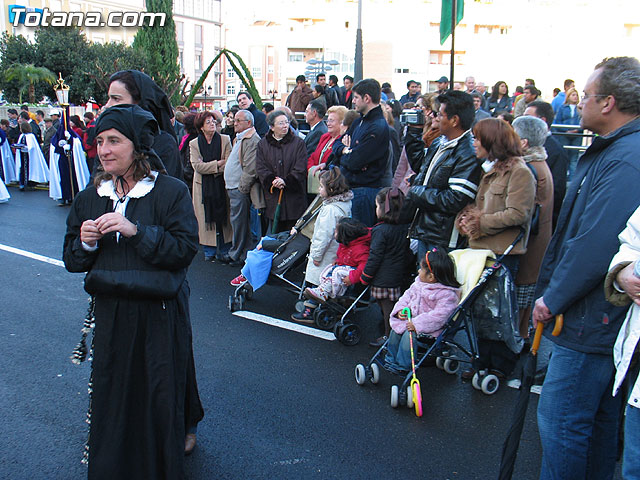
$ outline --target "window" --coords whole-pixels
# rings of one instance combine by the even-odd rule
[[[184,72],[184,54],[183,50],[179,50],[179,57],[178,59],[181,73]]]
[[[303,62],[303,53],[301,52],[290,52],[288,57],[288,61],[291,62]]]
[[[202,25],[195,25],[195,44],[198,45],[202,45],[203,43],[202,30]]]
[[[395,73],[409,73],[409,69],[407,68],[395,68]]]
[[[235,84],[227,84],[227,95],[235,95]]]
[[[195,52],[194,59],[194,67],[196,71],[201,71],[202,69],[202,52]]]
[[[235,78],[235,72],[232,67],[228,67],[227,70],[226,74],[227,78]]]
[[[182,22],[175,22],[176,30],[176,38],[178,42],[183,42],[184,40],[184,23]]]
[[[492,34],[496,33],[501,35],[505,35],[509,33],[509,32],[512,27],[509,25],[482,25],[476,24],[474,27],[474,34]]]
[[[431,50],[429,57],[429,63],[433,65],[450,65],[450,50]],[[455,65],[463,65],[464,61],[465,51],[455,51]]]
[[[273,74],[274,72],[274,66],[275,65],[272,64],[268,65],[268,72],[269,74]]]
[[[252,67],[251,73],[253,78],[258,78],[262,76],[262,68],[260,67]]]

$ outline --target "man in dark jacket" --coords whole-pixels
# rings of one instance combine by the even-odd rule
[[[346,74],[343,79],[344,86],[341,89],[341,93],[342,105],[349,109],[352,109],[353,92],[352,89],[354,81],[354,78]]]
[[[537,299],[533,313],[533,322],[552,322],[556,314],[564,314],[564,325],[558,337],[551,336],[551,328],[546,328],[544,334],[555,343],[538,404],[538,425],[543,450],[541,479],[571,478],[607,480],[613,478],[617,454],[617,429],[623,395],[611,396],[615,371],[612,355],[612,348],[626,312],[626,307],[614,307],[605,300],[603,285],[609,264],[619,245],[617,237],[640,202],[636,194],[640,179],[640,164],[637,159],[640,142],[640,62],[632,57],[607,58],[597,66],[584,87],[581,126],[599,135],[580,159],[563,204],[557,226],[544,258],[536,289]]]
[[[237,94],[237,99],[239,107],[244,110],[249,110],[252,114],[254,118],[254,127],[260,137],[264,137],[269,129],[266,119],[266,115],[262,112],[258,110],[250,93],[246,91],[242,91]]]
[[[320,139],[328,130],[327,126],[324,120],[323,121],[326,111],[323,103],[318,100],[310,102],[305,111],[305,118],[311,129],[304,139],[307,151],[307,155],[310,156],[316,149]]]
[[[414,160],[411,168],[420,168],[419,173],[414,179],[406,197],[410,205],[418,208],[408,234],[419,241],[418,258],[424,258],[426,251],[434,247],[438,247],[450,250],[463,247],[465,242],[454,227],[455,217],[466,205],[474,201],[481,176],[481,163],[476,157],[472,144],[472,137],[470,129],[475,117],[474,103],[471,95],[460,91],[449,91],[438,96],[440,107],[438,115],[440,130],[445,137],[436,148],[433,143],[420,165]],[[414,158],[421,148],[417,140],[421,140],[422,129],[414,127],[407,134],[406,147],[409,158]]]
[[[420,88],[419,83],[414,80],[409,80],[407,83],[408,92],[400,98],[400,104],[403,105],[410,102],[416,103],[418,98],[420,95]]]
[[[569,161],[567,152],[557,140],[552,135],[550,131],[554,116],[551,104],[538,100],[531,103],[525,110],[524,115],[531,115],[544,120],[547,124],[549,131],[544,147],[547,152],[547,157],[546,161],[552,174],[554,186],[553,227],[555,229],[562,204],[566,192],[567,176],[567,169]]]
[[[326,77],[326,73],[320,73],[316,75],[316,83],[322,86],[325,90],[325,96],[327,105],[327,109],[335,105],[339,105],[339,101],[338,96],[334,89],[331,86],[327,86]]]
[[[389,139],[389,128],[379,104],[381,90],[379,82],[374,79],[364,79],[356,84],[352,90],[353,103],[361,116],[353,122],[346,134],[334,142],[333,152],[354,194],[352,202],[352,217],[371,227],[376,221],[375,206],[375,196],[383,185],[388,165],[390,144]]]

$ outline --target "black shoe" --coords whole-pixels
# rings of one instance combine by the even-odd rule
[[[233,260],[228,254],[224,254],[215,258],[221,263],[225,264],[229,264],[234,261]]]
[[[388,337],[386,336],[382,336],[369,343],[370,346],[373,347],[379,348],[380,347],[387,341]]]

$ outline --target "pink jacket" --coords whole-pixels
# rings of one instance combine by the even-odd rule
[[[406,321],[398,319],[398,313],[407,306],[411,311],[411,318],[418,333],[424,333],[436,336],[440,334],[448,318],[459,302],[460,289],[443,285],[439,283],[423,283],[418,276],[411,286],[401,297],[395,305],[390,315],[390,327],[398,334],[403,334],[406,330]]]

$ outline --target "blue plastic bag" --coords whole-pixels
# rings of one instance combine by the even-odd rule
[[[272,264],[272,259],[274,254],[275,253],[256,248],[247,252],[247,255],[244,266],[241,271],[255,292],[266,283],[270,272]],[[269,237],[263,237],[259,244],[261,246],[264,239]]]

